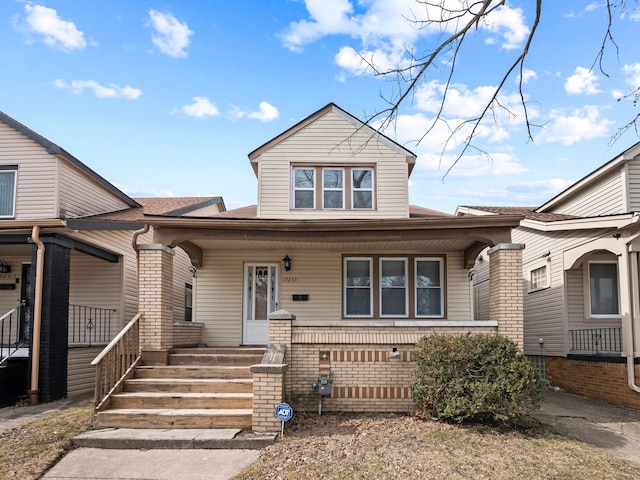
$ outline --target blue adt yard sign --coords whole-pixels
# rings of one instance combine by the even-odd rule
[[[293,415],[293,409],[289,404],[285,403],[280,403],[275,409],[275,415],[281,422],[281,435],[285,434],[284,433],[284,428],[285,422],[291,419]]]
[[[280,403],[275,410],[275,414],[277,418],[281,421],[287,421],[291,419],[293,415],[293,410],[291,406],[287,403]]]

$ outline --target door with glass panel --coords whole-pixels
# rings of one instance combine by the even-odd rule
[[[268,341],[268,314],[278,309],[279,302],[278,287],[278,276],[279,264],[260,263],[245,264],[243,302],[243,345],[266,345]]]

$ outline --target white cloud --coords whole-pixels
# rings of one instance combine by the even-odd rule
[[[68,89],[72,91],[72,93],[79,95],[83,93],[85,89],[93,91],[96,97],[101,98],[122,98],[130,100],[134,100],[142,95],[142,90],[128,86],[123,87],[113,84],[106,86],[101,85],[97,82],[93,80],[74,80],[69,83],[61,79],[57,79],[52,83],[56,88],[63,89]]]
[[[622,69],[623,73],[626,77],[625,82],[629,85],[634,89],[640,88],[640,63],[636,63],[634,64],[625,64]]]
[[[41,36],[44,43],[49,46],[67,52],[69,52],[75,49],[84,49],[87,44],[84,37],[84,33],[77,29],[74,23],[70,21],[61,19],[58,15],[55,9],[50,8],[40,5],[35,5],[27,4],[25,7],[26,17],[24,25],[16,26],[17,30],[23,30],[30,33],[34,33]]]
[[[456,11],[461,8],[461,0],[444,0],[442,5],[438,2],[417,2],[413,0],[369,0],[365,2],[353,2],[349,0],[304,0],[310,18],[290,23],[281,36],[284,46],[293,51],[301,51],[305,45],[329,35],[346,35],[360,40],[365,49],[382,49],[400,58],[413,46],[418,38],[433,35],[440,35],[444,32],[453,33],[461,25],[469,21],[471,16],[456,17]],[[497,9],[482,22],[478,23],[478,28],[503,37],[502,47],[510,49],[519,46],[529,32],[521,9],[504,6]],[[444,19],[429,24],[411,21],[415,19]]]
[[[335,57],[335,61],[338,66],[347,70],[354,75],[358,76],[371,71],[374,69],[379,72],[383,72],[399,68],[404,68],[408,66],[407,60],[398,58],[393,52],[388,52],[382,49],[368,50],[358,51],[350,46],[343,46],[338,52]]]
[[[181,111],[189,116],[200,118],[215,116],[219,115],[219,111],[215,104],[211,103],[207,97],[197,96],[193,98],[194,102],[191,104],[182,106]]]
[[[565,91],[569,94],[579,94],[594,95],[602,92],[598,88],[598,80],[593,71],[584,67],[576,67],[574,74],[568,77],[565,83]]]
[[[522,72],[522,83],[525,84],[529,82],[529,80],[533,79],[537,79],[538,77],[536,72],[532,70],[524,68]],[[520,79],[518,76],[518,80]]]
[[[238,108],[240,107],[235,107],[232,109],[231,116],[238,119],[247,117],[253,119],[266,123],[276,119],[279,115],[278,109],[266,101],[262,101],[259,105],[259,111],[249,111]]]
[[[195,33],[188,28],[187,23],[181,23],[171,14],[158,12],[150,8],[149,15],[155,31],[152,37],[153,44],[163,53],[172,57],[178,58],[187,56],[187,49],[191,41],[190,37]]]
[[[115,184],[116,187],[130,196],[135,197],[174,197],[175,193],[170,190],[164,189],[152,189],[143,187],[129,186],[119,184]]]
[[[560,143],[565,146],[581,141],[593,138],[607,136],[609,127],[615,122],[600,117],[598,106],[586,105],[567,114],[562,110],[552,110],[550,115],[551,121],[545,126],[545,130],[534,138],[543,143]]]
[[[248,118],[256,119],[262,122],[269,122],[275,119],[279,116],[279,112],[277,108],[267,102],[264,101],[259,103],[259,111],[249,113]]]

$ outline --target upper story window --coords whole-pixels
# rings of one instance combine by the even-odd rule
[[[616,317],[620,316],[617,262],[605,261],[590,261],[588,264],[590,312],[591,317],[595,318],[602,317]]]
[[[373,209],[373,169],[352,169],[352,204],[354,209]]]
[[[17,171],[17,167],[0,167],[0,218],[15,218],[15,213],[16,185]]]
[[[291,209],[317,209],[336,210],[375,209],[375,171],[373,167],[339,167],[293,166],[292,171],[292,190]]]
[[[294,208],[303,209],[311,209],[315,208],[315,169],[311,168],[293,168],[293,183],[294,195],[293,204]]]
[[[344,169],[339,169],[325,168],[323,171],[323,208],[328,209],[344,209]]]

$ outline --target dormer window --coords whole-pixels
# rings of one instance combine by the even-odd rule
[[[352,204],[354,209],[373,209],[373,169],[352,169],[352,193],[353,197]]]
[[[293,175],[294,197],[293,207],[297,209],[315,209],[315,169],[309,168],[293,168]]]
[[[349,210],[371,210],[375,208],[374,180],[375,172],[373,167],[325,166],[293,166],[292,175],[291,208],[298,209]]]
[[[323,208],[328,209],[344,209],[344,169],[325,168],[323,171]]]
[[[17,167],[0,167],[0,218],[15,218],[16,181],[17,173]]]

